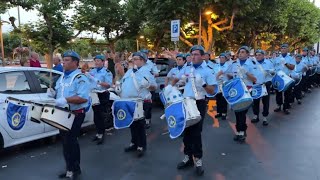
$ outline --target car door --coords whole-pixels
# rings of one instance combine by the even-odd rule
[[[1,113],[0,120],[0,124],[12,139],[16,139],[25,138],[35,135],[39,134],[44,133],[44,123],[37,123],[30,121],[30,115],[26,120],[24,126],[19,130],[15,130],[9,125],[10,121],[7,120],[7,114],[6,110],[7,104],[2,102],[8,97],[12,97],[18,99],[26,101],[40,101],[40,97],[35,91],[34,85],[30,78],[28,72],[20,71],[12,71],[10,72],[4,72],[0,73],[0,115]]]

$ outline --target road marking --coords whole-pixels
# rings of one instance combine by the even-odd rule
[[[216,100],[209,100],[208,103],[208,108],[207,113],[210,117],[211,115],[211,117],[213,121],[213,126],[214,128],[218,128],[220,126],[219,123],[218,119],[216,118],[215,117],[216,113],[217,115],[216,109],[215,111],[213,107],[216,106]]]

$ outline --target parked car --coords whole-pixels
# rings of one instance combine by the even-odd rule
[[[3,117],[0,120],[0,148],[4,148],[39,139],[55,135],[59,133],[58,129],[51,126],[42,122],[37,123],[30,120],[30,115],[23,126],[20,130],[15,130],[11,128],[7,120],[6,110],[6,105],[8,104],[3,101],[8,98],[6,97],[11,97],[22,100],[27,101],[32,101],[37,102],[41,104],[45,104],[49,102],[54,102],[54,99],[48,97],[46,93],[48,87],[49,88],[51,83],[50,76],[50,69],[42,68],[20,67],[0,67],[0,117]],[[93,112],[91,106],[89,110],[86,114],[85,121],[84,119],[83,127],[93,124]],[[56,82],[63,73],[56,71],[52,70],[52,87],[54,87]]]
[[[156,82],[158,86],[155,92],[155,97],[153,97],[153,100],[159,100],[159,92],[164,88],[165,78],[169,72],[175,65],[175,61],[170,59],[164,58],[158,58],[156,62],[157,67],[160,72],[158,77],[156,77]],[[148,58],[152,61],[154,61],[154,58]]]

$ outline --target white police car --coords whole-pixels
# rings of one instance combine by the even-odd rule
[[[43,68],[21,67],[0,67],[0,149],[39,139],[55,135],[60,132],[55,128],[42,122],[36,123],[30,120],[30,116],[26,120],[21,129],[17,130],[17,129],[12,128],[12,124],[7,119],[6,104],[4,101],[9,97],[26,101],[30,101],[37,102],[43,104],[50,102],[54,102],[52,98],[47,97],[46,92],[50,84],[50,69]],[[82,126],[87,126],[93,124],[93,112],[91,106],[89,110],[86,114],[84,122]],[[52,70],[53,88],[56,82],[63,73],[56,71]]]

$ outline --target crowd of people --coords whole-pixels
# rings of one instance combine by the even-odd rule
[[[185,127],[183,132],[184,154],[183,160],[177,164],[177,169],[183,169],[194,166],[196,175],[202,176],[204,172],[202,161],[203,156],[202,147],[202,128],[209,99],[215,98],[217,102],[217,113],[216,118],[227,119],[229,105],[235,113],[236,123],[236,133],[232,140],[243,144],[247,136],[246,114],[251,107],[254,115],[251,119],[252,124],[260,121],[260,106],[262,106],[262,122],[264,126],[268,126],[270,94],[276,93],[276,102],[278,106],[273,112],[282,111],[286,114],[290,114],[290,109],[295,100],[300,104],[305,93],[311,93],[311,88],[320,86],[320,75],[315,72],[320,63],[314,49],[303,49],[302,54],[290,55],[288,44],[281,44],[280,53],[275,53],[270,57],[266,58],[266,52],[260,49],[255,51],[254,56],[250,56],[250,49],[246,46],[241,46],[233,58],[230,51],[219,54],[219,59],[211,60],[209,55],[202,46],[193,46],[188,53],[167,53],[171,58],[176,60],[176,67],[172,68],[168,74],[165,83],[166,87],[176,87],[182,90],[183,97],[194,99],[201,118],[196,123]],[[63,76],[58,80],[55,87],[48,89],[47,95],[56,99],[54,105],[63,107],[69,105],[70,109],[76,116],[74,123],[70,131],[60,131],[63,138],[63,153],[66,163],[66,169],[58,178],[65,178],[76,179],[81,174],[80,161],[80,149],[77,138],[80,133],[81,125],[90,101],[90,94],[95,93],[99,100],[99,104],[91,104],[94,112],[94,121],[96,128],[96,135],[92,138],[98,145],[103,143],[106,126],[105,118],[123,120],[128,112],[125,108],[116,106],[116,102],[120,104],[116,99],[113,103],[113,109],[120,109],[107,118],[106,114],[110,113],[112,104],[110,100],[112,93],[116,93],[121,100],[125,100],[125,107],[130,110],[131,106],[138,107],[140,98],[143,109],[143,115],[137,118],[135,113],[128,116],[130,123],[125,126],[130,128],[131,138],[129,145],[124,148],[124,152],[135,152],[138,157],[143,157],[147,151],[146,130],[151,126],[152,112],[152,97],[157,86],[155,79],[159,74],[156,64],[148,59],[148,50],[143,50],[133,53],[128,61],[121,60],[121,54],[117,53],[111,58],[104,55],[98,55],[94,57],[95,67],[92,69],[85,63],[79,71],[80,56],[75,51],[67,51],[62,56],[62,63],[59,57],[54,59],[54,69],[63,72]],[[225,87],[232,82],[237,82],[244,85],[245,92],[250,91],[253,98],[253,105],[239,108],[230,103],[231,99],[242,93],[234,86],[227,92]],[[295,83],[286,83],[282,89],[273,80],[280,73],[284,74]],[[256,87],[264,88],[267,92],[259,96],[252,95]],[[109,127],[114,126],[119,126],[112,123]],[[36,60],[36,55],[31,57]],[[106,63],[108,68],[105,68]]]

